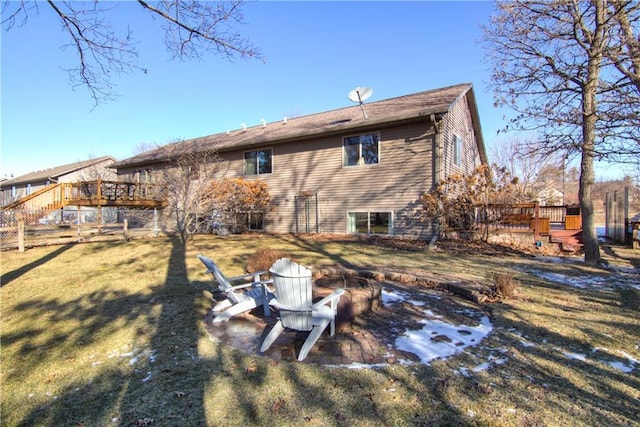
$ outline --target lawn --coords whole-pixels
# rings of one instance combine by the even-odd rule
[[[84,426],[183,426],[308,425],[312,426],[495,425],[640,425],[640,284],[638,251],[608,246],[604,252],[610,266],[606,270],[586,266],[577,259],[534,258],[529,255],[484,249],[424,251],[357,240],[308,239],[289,236],[248,235],[223,237],[199,236],[184,249],[172,238],[48,246],[1,254],[1,425]],[[210,288],[210,279],[195,254],[202,253],[215,259],[228,275],[242,274],[250,256],[259,248],[281,249],[307,265],[345,264],[413,273],[427,272],[473,282],[490,283],[497,272],[511,276],[518,285],[516,297],[478,307],[490,318],[493,330],[481,343],[451,357],[430,362],[355,369],[275,360],[255,354],[246,354],[208,337],[203,320],[212,303],[202,293]]]

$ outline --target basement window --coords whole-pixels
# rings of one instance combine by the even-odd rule
[[[347,232],[355,234],[375,234],[392,235],[392,216],[391,212],[349,212],[348,217]]]

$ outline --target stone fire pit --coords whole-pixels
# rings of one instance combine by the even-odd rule
[[[340,299],[337,310],[336,328],[339,332],[351,324],[357,316],[369,311],[375,310],[381,306],[382,283],[374,279],[346,273],[342,272],[332,272],[327,275],[322,275],[314,280],[313,288],[314,302],[329,294],[339,287],[346,291]]]
[[[406,272],[369,270],[338,265],[313,268],[314,290],[314,299],[318,300],[338,287],[346,290],[339,303],[336,327],[340,332],[331,337],[325,332],[303,362],[337,366],[379,366],[398,363],[428,363],[426,356],[445,354],[437,349],[444,348],[458,352],[470,345],[476,345],[486,334],[490,327],[489,319],[479,307],[472,291],[467,295],[455,291],[466,283],[425,272],[419,276]],[[251,313],[244,313],[227,322],[213,323],[213,316],[210,311],[205,319],[205,326],[212,340],[225,343],[245,353],[258,354],[265,336],[277,320],[277,312],[264,318],[260,307]],[[265,355],[276,360],[294,361],[308,334],[296,331],[290,331],[281,335]]]

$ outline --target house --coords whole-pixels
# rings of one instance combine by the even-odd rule
[[[536,196],[535,198],[540,204],[540,206],[555,206],[562,205],[564,200],[564,196],[563,192],[551,186],[545,185],[533,188],[533,192]]]
[[[334,110],[235,130],[169,144],[112,164],[122,181],[153,181],[161,169],[170,167],[170,158],[184,152],[216,152],[223,160],[219,168],[219,177],[242,177],[246,180],[261,180],[267,183],[271,198],[272,209],[256,217],[246,216],[247,228],[275,233],[313,232],[378,234],[429,238],[433,233],[432,225],[421,216],[420,196],[451,173],[471,173],[479,164],[487,164],[487,160],[473,87],[470,83],[452,86]]]
[[[1,206],[6,206],[43,188],[51,184],[62,182],[71,182],[97,180],[98,178],[115,180],[117,177],[113,170],[106,168],[117,160],[112,157],[107,156],[97,158],[54,167],[47,169],[29,173],[24,175],[9,179],[0,182],[1,200]]]

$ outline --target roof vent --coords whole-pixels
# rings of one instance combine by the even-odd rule
[[[334,121],[330,122],[329,121],[329,125],[336,125],[351,122],[351,119],[341,119],[337,120]]]
[[[283,124],[287,124],[287,118],[285,115],[283,119]]]
[[[243,131],[246,131],[246,124],[244,123],[241,124]]]
[[[266,121],[263,117],[263,119],[261,119],[262,125],[262,127],[266,127]]]

